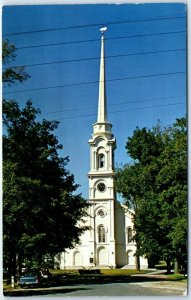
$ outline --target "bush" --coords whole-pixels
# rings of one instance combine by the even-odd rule
[[[101,273],[99,269],[79,269],[78,271],[80,275],[91,274],[100,274]]]

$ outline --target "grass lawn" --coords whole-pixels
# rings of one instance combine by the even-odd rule
[[[168,279],[168,280],[173,281],[179,281],[185,283],[187,282],[187,277],[183,276],[185,275],[179,274],[169,274],[171,275],[166,275]]]
[[[102,269],[101,272],[101,274],[109,276],[123,276],[127,275],[140,274],[145,274],[151,271],[146,270],[136,271],[138,270],[126,269]]]
[[[150,272],[149,270],[144,270],[138,271],[130,269],[101,269],[100,272],[100,274],[108,276],[123,276],[135,274],[144,274]],[[50,270],[50,272],[54,275],[60,275],[64,274],[69,275],[80,275],[78,271],[79,270]]]

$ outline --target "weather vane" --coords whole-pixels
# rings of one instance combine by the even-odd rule
[[[106,30],[107,32],[107,27],[102,27],[98,30],[100,30],[102,34],[103,35]]]

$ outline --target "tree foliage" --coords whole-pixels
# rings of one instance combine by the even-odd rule
[[[70,158],[66,158],[59,157],[59,152],[62,147],[54,133],[58,126],[58,122],[45,120],[37,121],[38,110],[33,107],[31,101],[27,102],[24,108],[20,109],[17,102],[4,100],[3,105],[3,117],[6,134],[3,137],[3,184],[4,190],[3,213],[4,214],[3,223],[4,253],[10,266],[15,266],[14,261],[17,253],[20,261],[24,258],[41,260],[44,254],[54,254],[62,251],[66,248],[72,248],[74,244],[79,242],[79,238],[86,228],[85,226],[78,227],[78,221],[82,219],[86,214],[87,202],[79,195],[73,195],[79,186],[74,183],[74,176],[65,168]]]
[[[16,47],[12,44],[7,39],[3,41],[2,50],[2,59],[3,65],[5,68],[3,71],[2,79],[4,84],[9,86],[12,84],[17,83],[21,83],[31,77],[24,71],[24,67],[20,66],[16,67],[11,67],[10,64],[15,60],[16,56]]]
[[[142,129],[136,128],[132,137],[128,138],[126,145],[127,153],[132,157],[133,161],[117,171],[116,178],[117,191],[121,193],[126,200],[126,204],[134,208],[135,212],[134,223],[136,234],[135,238],[138,245],[137,255],[145,255],[149,258],[161,259],[165,259],[169,266],[169,261],[177,260],[181,266],[186,260],[187,248],[187,149],[187,141],[186,118],[177,119],[172,126],[162,129],[159,124],[151,130],[144,128]]]
[[[16,256],[20,264],[25,257],[30,261],[34,259],[40,262],[45,254],[55,254],[62,251],[66,248],[71,248],[74,244],[79,242],[79,238],[86,228],[85,226],[78,227],[78,221],[83,219],[87,212],[87,203],[79,194],[75,194],[78,186],[74,181],[74,177],[66,168],[69,158],[67,157],[63,158],[58,155],[62,147],[54,133],[60,122],[43,120],[37,121],[40,111],[33,107],[31,100],[27,101],[26,105],[21,109],[16,101],[3,100],[3,123],[5,131],[3,138],[3,249],[4,263],[9,267],[9,274],[15,274]],[[30,77],[23,68],[17,67],[7,67],[3,73],[3,83],[10,85],[18,82],[22,82]],[[16,58],[16,47],[7,40],[3,41],[3,64],[8,65]]]

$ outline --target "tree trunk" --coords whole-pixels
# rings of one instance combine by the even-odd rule
[[[17,266],[18,275],[20,276],[22,272],[22,256],[20,253],[18,256],[18,268]]]
[[[12,270],[12,265],[11,261],[13,260],[9,259],[8,263],[7,278],[7,285],[11,284],[11,280]]]
[[[170,260],[168,257],[166,261],[167,267],[167,274],[170,274],[171,272],[171,265]]]
[[[138,255],[136,255],[136,270],[139,271],[140,271],[140,256]]]
[[[179,274],[179,270],[180,272],[179,268],[179,264],[178,260],[175,260],[174,270],[174,274]]]
[[[15,278],[16,274],[16,255],[14,254],[12,254],[9,259],[8,266],[8,271],[7,284],[10,284],[11,282],[11,276],[14,276]]]

